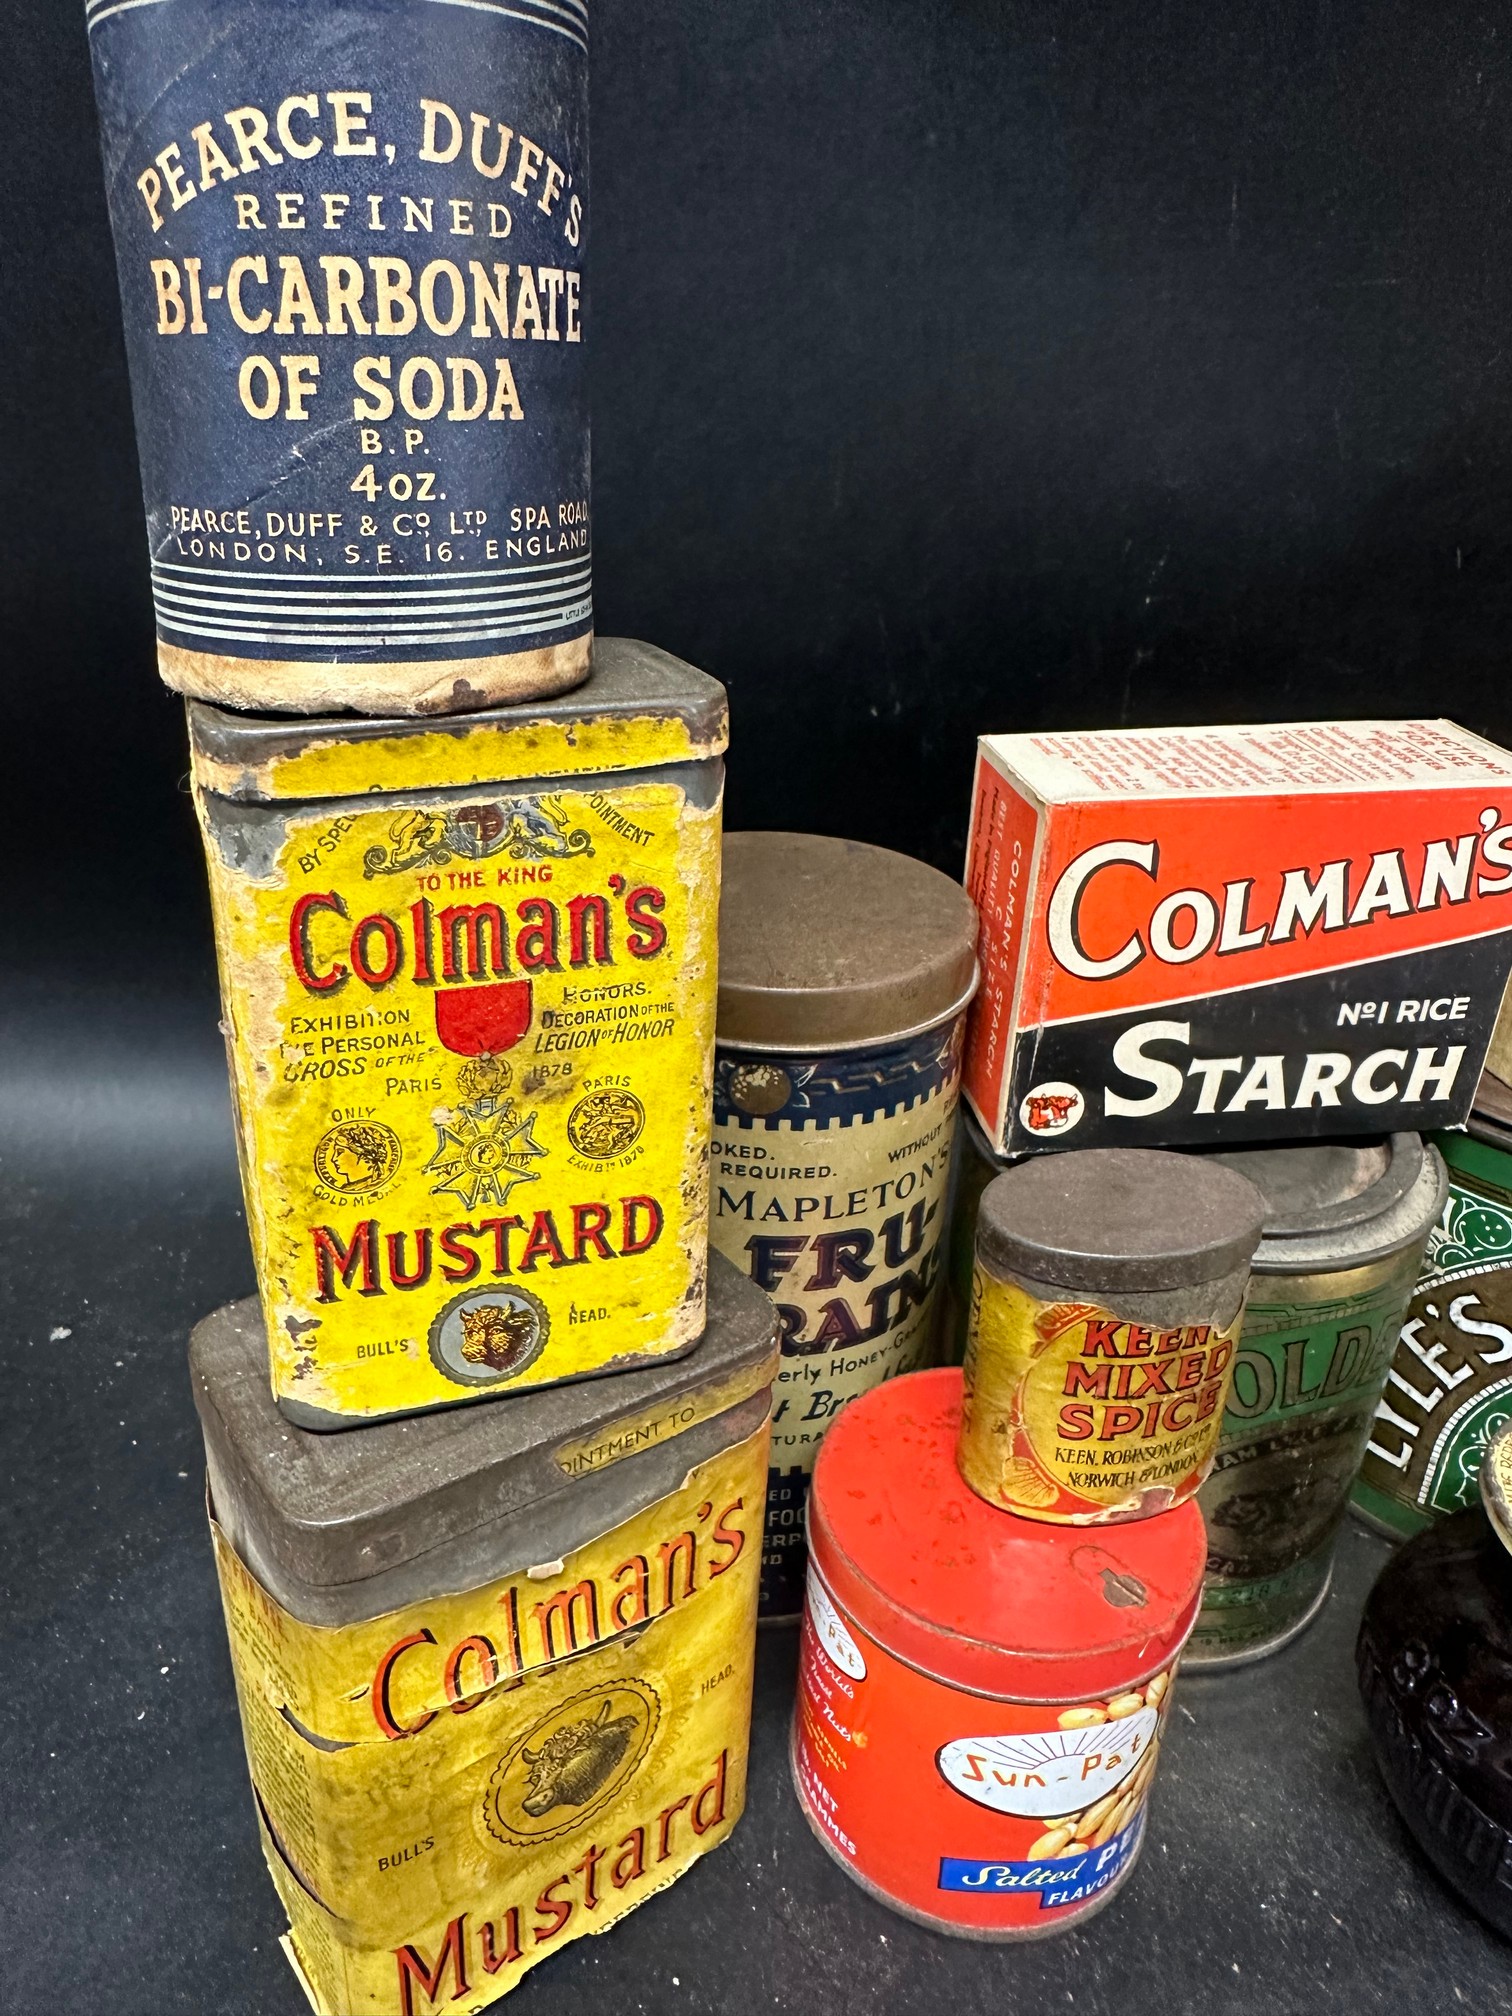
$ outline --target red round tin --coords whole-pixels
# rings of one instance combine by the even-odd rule
[[[1106,1903],[1137,1859],[1177,1659],[1198,1611],[1205,1557],[1203,1522],[1194,1501],[1142,1521],[1092,1530],[1028,1521],[989,1506],[964,1483],[954,1463],[963,1396],[960,1370],[947,1368],[905,1375],[853,1400],[830,1430],[817,1459],[809,1506],[810,1563],[791,1763],[800,1805],[820,1841],[857,1882],[903,1914],[941,1930],[982,1940],[1040,1937]]]

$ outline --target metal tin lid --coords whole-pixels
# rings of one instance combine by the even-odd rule
[[[1149,1518],[1093,1530],[1021,1519],[991,1507],[966,1485],[955,1466],[963,1385],[959,1369],[944,1368],[900,1376],[851,1401],[828,1431],[818,1457],[808,1504],[812,1559],[835,1598],[865,1631],[889,1651],[948,1684],[1028,1701],[1063,1701],[1094,1697],[1130,1684],[1172,1660],[1187,1636],[1199,1605],[1207,1543],[1195,1500]]]
[[[1479,1477],[1482,1504],[1499,1539],[1512,1552],[1512,1422],[1508,1422],[1492,1436],[1484,1452]]]
[[[1251,1266],[1259,1274],[1294,1273],[1364,1265],[1421,1241],[1441,1210],[1447,1181],[1439,1155],[1413,1132],[1398,1132],[1386,1137],[1219,1151],[1199,1159],[1233,1169],[1254,1183],[1266,1203],[1265,1231]]]
[[[791,1050],[826,1050],[840,1045],[882,1041],[921,1031],[965,1006],[976,986],[976,908],[963,887],[924,862],[877,846],[812,834],[735,831],[724,839],[717,1033],[720,1044]]]
[[[187,707],[192,763],[196,784],[242,803],[342,797],[377,788],[387,791],[645,767],[718,755],[727,746],[727,697],[721,683],[660,649],[637,640],[599,637],[588,681],[568,692],[510,706],[444,717],[266,716],[235,713],[193,700]]]
[[[1192,1286],[1216,1280],[1251,1258],[1260,1238],[1266,1208],[1259,1192],[1245,1177],[1174,1152],[1140,1149],[1093,1149],[1040,1156],[996,1175],[981,1195],[976,1250],[986,1266],[1089,1293],[1111,1294]]]
[[[268,1388],[265,1330],[254,1298],[220,1310],[195,1327],[190,1346],[191,1381],[206,1443],[215,1513],[242,1559],[286,1609],[310,1623],[343,1623],[561,1559],[678,1487],[691,1468],[758,1429],[777,1367],[775,1305],[730,1263],[710,1252],[707,1329],[690,1354],[649,1368],[331,1434],[301,1430],[279,1413]]]

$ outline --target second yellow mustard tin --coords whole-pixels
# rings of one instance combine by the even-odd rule
[[[645,644],[602,639],[591,683],[566,697],[440,721],[253,718],[190,704],[194,789],[206,847],[248,1215],[278,1403],[300,1426],[339,1427],[614,1370],[689,1349],[704,1328],[708,1165],[726,704],[718,682]]]

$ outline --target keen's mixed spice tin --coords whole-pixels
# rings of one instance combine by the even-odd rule
[[[1251,1284],[1214,1467],[1199,1495],[1210,1546],[1203,1605],[1187,1651],[1187,1661],[1212,1666],[1236,1664],[1274,1651],[1304,1628],[1326,1598],[1335,1543],[1387,1375],[1428,1232],[1443,1210],[1447,1184],[1442,1160],[1416,1134],[1402,1133],[1381,1139],[1242,1150],[1210,1158],[1249,1177],[1266,1201],[1265,1230],[1253,1260]]]
[[[567,698],[446,721],[270,721],[190,705],[194,783],[206,846],[249,1220],[278,1401],[304,1427],[338,1427],[634,1365],[689,1348],[703,1330],[725,693],[716,682],[647,645],[604,639],[593,683]]]
[[[741,831],[725,838],[711,1188],[712,1243],[773,1297],[781,1316],[783,1360],[777,1389],[762,1596],[763,1618],[797,1617],[803,1604],[805,1499],[815,1454],[831,1419],[853,1395],[933,1359],[964,1011],[975,983],[975,911],[960,885],[920,861],[877,847],[809,834]]]
[[[588,418],[585,392],[588,10],[585,0],[320,0],[89,0],[86,5],[136,418],[162,673],[169,686],[225,705],[291,711],[446,712],[563,690],[587,674],[592,631]]]
[[[267,1396],[259,1315],[250,1300],[206,1319],[192,1340],[190,1369],[207,1445],[215,1548],[263,1851],[292,1925],[286,1947],[320,2016],[411,2016],[437,2005],[465,2016],[500,1997],[538,1960],[644,1902],[727,1836],[744,1804],[770,1382],[776,1365],[770,1305],[717,1259],[712,1268],[709,1327],[697,1351],[677,1363],[497,1407],[385,1424],[355,1436],[311,1436],[284,1420]]]
[[[1353,1508],[1367,1523],[1395,1538],[1417,1533],[1439,1517],[1478,1504],[1478,1479],[1484,1452],[1492,1436],[1512,1417],[1512,1090],[1490,1074],[1483,1075],[1467,1132],[1444,1132],[1433,1137],[1448,1170],[1448,1188],[1438,1223],[1429,1232],[1427,1250],[1374,1419],[1353,1497]]]
[[[1079,1921],[1112,1896],[1138,1857],[1177,1659],[1198,1606],[1205,1543],[1196,1504],[1094,1534],[1004,1516],[969,1490],[955,1468],[962,1390],[960,1371],[944,1368],[902,1377],[856,1399],[835,1425],[818,1456],[809,1508],[811,1558],[791,1761],[800,1804],[820,1842],[857,1882],[895,1909],[935,1929],[979,1939],[1031,1938]]]
[[[995,1177],[980,1197],[959,1454],[962,1476],[990,1505],[1033,1519],[1084,1525],[1143,1518],[1193,1497],[1212,1465],[1233,1369],[1251,1257],[1259,1241],[1265,1208],[1256,1187],[1230,1169],[1159,1151],[1104,1149],[1040,1157]]]

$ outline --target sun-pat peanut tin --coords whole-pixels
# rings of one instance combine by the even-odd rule
[[[1260,1239],[1265,1204],[1256,1187],[1230,1169],[1162,1151],[1103,1149],[1041,1157],[995,1177],[980,1198],[959,1452],[961,1475],[990,1505],[1034,1519],[1083,1525],[1142,1518],[1192,1497],[1212,1466],[1232,1374],[1252,1255]]]
[[[250,1300],[206,1319],[191,1342],[191,1377],[206,1439],[215,1549],[262,1847],[292,1928],[284,1944],[319,2016],[417,2016],[438,2007],[466,2016],[496,1999],[564,1943],[607,1928],[726,1838],[744,1806],[770,1386],[776,1363],[771,1306],[718,1259],[712,1263],[708,1330],[695,1352],[675,1363],[454,1416],[433,1415],[338,1437],[306,1434],[277,1413],[266,1388],[260,1319]]]
[[[711,1242],[774,1299],[781,1317],[783,1360],[776,1399],[762,1596],[762,1619],[797,1618],[804,1598],[804,1503],[815,1454],[831,1420],[848,1400],[888,1377],[933,1362],[964,1014],[975,984],[976,911],[961,886],[921,861],[879,847],[810,834],[741,831],[725,836],[711,1182]]]
[[[965,1485],[954,1464],[963,1389],[959,1370],[944,1368],[903,1376],[852,1401],[819,1450],[809,1502],[810,1567],[791,1760],[800,1806],[819,1840],[857,1882],[891,1907],[935,1929],[978,1939],[1035,1938],[1082,1919],[1112,1896],[1138,1857],[1178,1657],[1197,1610],[1205,1547],[1196,1504],[1094,1534],[1015,1518],[991,1509]]]
[[[586,324],[588,8],[584,0],[112,0],[86,0],[140,458],[162,676],[171,687],[224,705],[299,712],[440,713],[562,691],[588,673],[592,631]]]
[[[277,1398],[305,1427],[338,1427],[613,1370],[689,1349],[703,1329],[725,694],[716,682],[644,644],[604,639],[592,683],[565,698],[434,722],[257,719],[190,704],[194,788],[206,846],[247,1208]]]

